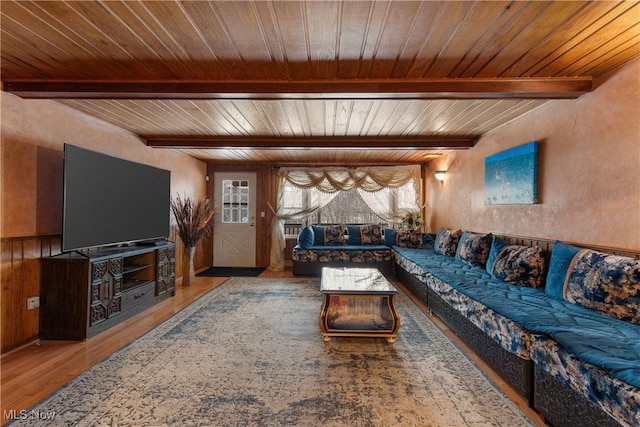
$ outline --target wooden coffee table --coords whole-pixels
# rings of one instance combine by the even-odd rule
[[[323,303],[319,318],[319,324],[325,342],[329,342],[332,336],[365,337],[385,337],[389,343],[395,342],[400,326],[400,319],[395,306],[395,296],[399,292],[376,268],[336,268],[326,267],[322,269],[321,284],[321,292],[323,296]]]

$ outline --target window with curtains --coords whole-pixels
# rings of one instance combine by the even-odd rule
[[[350,191],[346,192],[342,191],[328,204],[307,218],[307,223],[328,224],[334,224],[338,223],[351,224],[383,223],[385,221],[373,212],[366,204],[359,193],[356,191]]]
[[[335,198],[318,210],[302,219],[291,219],[285,221],[286,234],[293,235],[298,233],[301,228],[308,224],[358,224],[377,223],[389,226],[388,221],[377,215],[366,203],[358,190],[339,191]],[[416,205],[416,191],[414,185],[411,183],[398,188],[386,188],[379,191],[377,200],[389,206],[389,210],[402,212],[414,210]],[[311,203],[310,197],[314,197],[310,192],[286,184],[283,200],[285,206],[293,210],[305,210]]]
[[[285,236],[299,233],[299,228],[287,227],[287,224],[296,224],[300,227],[313,223],[352,223],[373,222],[392,225],[400,224],[404,216],[409,212],[417,213],[422,209],[421,194],[422,194],[420,164],[399,166],[359,167],[355,168],[338,167],[306,168],[281,168],[278,173],[279,179],[277,208],[271,207],[275,215],[272,221],[271,259],[270,270],[281,272],[284,268],[284,251],[286,244]]]

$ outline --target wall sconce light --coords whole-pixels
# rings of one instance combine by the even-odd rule
[[[446,171],[442,170],[438,170],[440,171],[435,171],[434,174],[435,178],[442,183],[443,183],[444,179],[445,179]]]

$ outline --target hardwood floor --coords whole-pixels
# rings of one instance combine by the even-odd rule
[[[195,284],[189,287],[176,286],[176,295],[129,319],[97,335],[82,342],[56,341],[41,341],[38,347],[34,343],[3,355],[1,362],[0,403],[2,414],[2,425],[8,422],[7,416],[11,410],[21,411],[29,408],[83,372],[142,335],[226,280],[226,278],[210,277],[197,277]]]
[[[207,277],[197,277],[195,285],[185,288],[178,283],[174,297],[164,301],[136,316],[132,317],[96,336],[81,342],[55,341],[42,341],[38,347],[34,343],[3,355],[1,361],[0,405],[2,412],[2,425],[8,422],[7,416],[11,410],[20,411],[29,408],[83,372],[136,339],[215,287],[224,282],[227,278]],[[545,426],[544,421],[512,390],[439,320],[435,316],[431,316],[432,320],[475,362],[483,369],[496,385],[502,389],[515,403],[526,414],[539,426]],[[287,269],[282,272],[265,271],[259,277],[293,277],[291,270]],[[419,307],[426,313],[428,312],[425,305],[413,298]],[[400,282],[394,280],[394,284],[410,295]]]

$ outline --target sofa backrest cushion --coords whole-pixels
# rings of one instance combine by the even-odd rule
[[[542,286],[544,278],[544,259],[541,248],[537,246],[512,245],[499,238],[494,236],[486,267],[487,271],[495,278],[510,284],[522,286],[538,287]]]
[[[318,246],[329,245],[342,245],[346,244],[345,236],[346,228],[344,224],[339,224],[337,225],[330,225],[322,226],[312,225],[314,233],[314,245]]]
[[[398,229],[386,228],[384,230],[384,245],[390,247],[397,245],[397,237]]]
[[[430,234],[423,234],[423,238],[422,243],[423,248],[433,250],[434,248],[434,237]]]
[[[580,250],[580,248],[575,246],[566,244],[560,241],[555,241],[553,247],[549,263],[549,267],[546,280],[545,289],[545,293],[550,295],[559,299],[564,299],[564,289],[568,276],[570,266],[573,259]]]
[[[547,280],[554,280],[552,288],[548,293],[555,296],[561,286],[560,298],[618,319],[640,324],[640,260],[629,257],[609,254],[589,249],[583,249],[560,242],[556,242],[552,253],[550,269]]]
[[[299,234],[297,240],[298,245],[302,248],[306,249],[314,245],[315,238],[313,228],[310,226],[306,226],[308,227],[303,228]]]
[[[492,233],[485,234],[475,233],[465,231],[462,235],[458,244],[455,258],[460,261],[468,265],[485,269],[492,243]]]
[[[462,232],[461,230],[451,230],[440,227],[436,235],[434,246],[434,251],[437,253],[448,256],[453,257],[455,256],[457,248]]]
[[[378,245],[383,244],[382,229],[379,224],[370,224],[368,225],[347,225],[348,239],[348,245]]]

